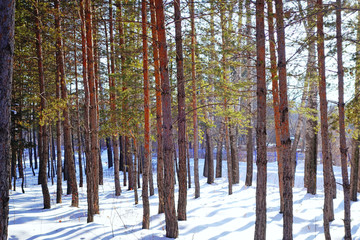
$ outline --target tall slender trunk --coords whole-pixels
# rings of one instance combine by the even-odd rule
[[[180,0],[174,0],[175,28],[176,53],[177,71],[177,84],[178,92],[177,96],[178,100],[178,138],[179,160],[179,170],[178,174],[179,182],[179,195],[177,212],[178,214],[178,220],[186,220],[187,191],[186,154],[186,127],[185,104],[185,85],[183,63],[183,55],[181,25],[181,19]]]
[[[281,154],[280,126],[280,115],[279,106],[280,104],[279,95],[278,76],[277,71],[276,48],[275,43],[274,28],[273,17],[274,19],[273,6],[273,0],[268,1],[268,15],[269,35],[270,57],[271,70],[272,88],[273,102],[274,114],[275,130],[276,144],[276,148],[278,168],[279,183],[280,201],[280,213],[282,213],[284,209],[283,190],[284,183],[283,180],[283,164]]]
[[[344,240],[351,240],[351,230],[350,193],[350,188],[348,176],[347,157],[346,137],[345,128],[345,114],[344,91],[344,74],[342,54],[343,50],[342,44],[343,40],[342,36],[341,7],[341,0],[337,0],[336,17],[336,28],[337,50],[338,74],[339,109],[339,120],[340,142],[341,163],[342,175],[343,186],[344,200],[344,221],[345,233]]]
[[[164,166],[165,170],[164,179],[165,213],[166,231],[166,237],[174,238],[178,238],[178,222],[176,216],[175,204],[174,189],[174,166],[172,156],[172,150],[173,146],[172,139],[172,129],[171,106],[171,93],[169,77],[168,66],[167,45],[166,41],[165,24],[164,4],[162,0],[155,0],[157,25],[158,29],[159,51],[160,69],[162,84],[162,92],[163,128],[163,136]]]
[[[76,31],[74,27],[74,40],[75,44],[74,53],[75,73],[75,79],[76,107],[76,117],[77,127],[76,131],[77,135],[77,148],[78,152],[79,172],[79,176],[80,178],[79,187],[83,187],[83,174],[82,157],[82,153],[81,134],[80,114],[79,99],[78,80],[77,65],[77,54],[76,35]]]
[[[93,186],[94,182],[93,175],[93,163],[91,151],[91,146],[90,137],[91,139],[90,130],[90,123],[89,118],[90,118],[89,114],[90,104],[88,70],[87,44],[86,33],[87,21],[90,21],[85,19],[84,4],[84,0],[80,0],[80,10],[81,26],[82,48],[82,53],[83,75],[83,83],[85,96],[84,99],[84,119],[85,141],[86,168],[87,193],[88,213],[87,222],[93,222],[94,210],[93,211],[94,205],[94,193]]]
[[[114,160],[114,171],[115,193],[116,196],[120,196],[121,192],[119,172],[120,171],[119,148],[119,143],[117,135],[115,131],[112,136],[112,141],[113,147],[112,145]],[[109,0],[109,16],[110,22],[109,20],[110,42],[110,74],[115,74],[115,55],[113,33],[113,11],[112,0]],[[115,100],[116,96],[115,91],[115,80],[113,76],[109,75],[110,98],[111,118],[111,122],[113,125],[113,129],[117,129],[117,120],[115,114],[116,108],[116,104]]]
[[[350,192],[350,197],[352,201],[357,201],[357,192],[360,192],[359,169],[359,152],[360,138],[360,134],[356,134],[358,136],[353,136],[353,152],[351,161]],[[359,114],[359,105],[360,83],[360,27],[359,29],[360,23],[360,12],[358,12],[357,21],[357,34],[356,39],[357,37],[356,52],[356,58],[355,89],[355,95],[354,99],[355,105],[355,116],[357,116],[355,120],[355,127],[359,133],[360,129]]]
[[[69,111],[69,106],[67,94],[67,89],[65,77],[64,60],[61,32],[61,14],[59,4],[59,0],[54,0],[55,6],[55,26],[57,34],[56,43],[56,62],[58,70],[56,71],[60,74],[61,88],[61,96],[62,100],[66,101],[66,105],[63,110],[63,114],[64,120],[63,119],[64,142],[64,148],[65,156],[67,163],[69,178],[68,180],[71,186],[72,200],[71,206],[76,207],[79,205],[78,192],[76,176],[75,167],[75,162],[73,156],[73,150],[71,138],[71,131]]]
[[[15,1],[6,0],[0,2],[0,14],[3,18],[0,22],[0,55],[2,56],[0,60],[0,90],[2,93],[0,96],[0,111],[1,115],[0,122],[0,129],[2,129],[0,133],[0,157],[0,239],[7,239],[8,235],[8,230],[9,198],[9,191],[10,157],[10,124],[11,122],[10,117],[11,95],[12,81],[13,67],[14,43]]]
[[[329,155],[329,151],[328,124],[328,119],[326,89],[325,63],[324,42],[323,19],[324,12],[323,11],[323,5],[322,0],[317,0],[316,8],[318,12],[317,15],[317,38],[318,63],[320,80],[319,81],[320,110],[321,118],[321,130],[322,144],[323,164],[324,186],[324,191],[325,195],[324,202],[324,217],[323,215],[324,223],[324,231],[326,239],[331,239],[329,226],[329,222],[333,220],[331,217],[333,210],[333,200],[331,192],[332,183],[331,182],[331,163]]]
[[[142,193],[143,205],[143,216],[142,229],[149,229],[150,225],[150,208],[148,192],[149,184],[149,167],[151,154],[150,149],[150,91],[149,87],[150,83],[149,79],[148,60],[148,53],[147,30],[147,20],[146,1],[142,0],[142,31],[143,53],[143,66],[144,88],[144,118],[145,126],[144,133],[145,155],[143,169]]]
[[[50,197],[49,190],[47,184],[47,177],[46,170],[48,155],[47,129],[46,125],[43,121],[43,112],[46,108],[45,91],[45,84],[43,64],[42,46],[42,42],[40,22],[40,16],[38,7],[40,2],[36,1],[35,12],[36,35],[37,43],[36,45],[37,49],[38,69],[39,77],[40,99],[40,116],[39,137],[38,139],[40,163],[39,176],[39,182],[41,183],[42,191],[43,195],[44,209],[50,209]]]
[[[276,5],[277,25],[278,58],[279,87],[279,91],[280,103],[279,107],[280,115],[280,133],[282,149],[281,154],[283,165],[283,182],[284,186],[283,193],[284,202],[283,223],[283,239],[293,239],[293,202],[293,196],[292,187],[293,179],[291,158],[290,153],[291,143],[289,129],[289,112],[287,94],[287,86],[286,63],[285,38],[285,34],[283,6],[282,0],[275,0]]]
[[[307,18],[306,31],[307,37],[310,41],[308,49],[308,54],[306,75],[306,79],[305,81],[309,82],[308,99],[306,107],[312,110],[309,113],[311,117],[306,118],[306,129],[305,138],[306,142],[305,159],[304,181],[304,185],[307,189],[307,192],[311,194],[316,194],[316,185],[317,163],[317,145],[318,145],[316,128],[318,123],[316,119],[317,117],[317,98],[318,90],[317,83],[316,60],[316,54],[315,35],[314,28],[316,23],[315,20],[315,16],[312,14],[308,14]],[[314,9],[316,2],[315,0],[308,0],[309,9]],[[309,12],[314,10],[308,10]]]
[[[159,62],[158,41],[158,36],[157,30],[155,5],[154,0],[150,0],[151,20],[152,42],[154,62],[154,68],[156,95],[156,126],[157,132],[156,136],[157,142],[157,181],[159,200],[159,204],[158,213],[164,213],[164,188],[163,175],[164,167],[162,147],[162,113],[161,90],[161,83]]]
[[[194,172],[195,194],[195,198],[199,198],[200,196],[199,170],[198,157],[198,148],[199,144],[198,135],[198,129],[197,106],[197,100],[196,93],[197,89],[196,84],[196,76],[195,53],[195,46],[196,42],[195,31],[195,12],[194,1],[191,1],[189,5],[191,24],[191,65],[192,87],[192,96],[193,118],[193,123],[194,141],[193,139],[194,145]]]
[[[257,152],[257,158],[256,162],[257,166],[257,175],[256,198],[256,210],[255,233],[254,239],[266,239],[266,193],[267,171],[266,134],[266,85],[265,62],[265,43],[264,20],[264,0],[256,0],[256,42],[257,62],[256,66],[257,78],[257,124],[256,128]]]
[[[220,15],[221,28],[222,50],[222,58],[221,62],[222,68],[222,75],[223,81],[226,85],[228,80],[227,78],[226,65],[226,49],[227,45],[226,41],[227,41],[225,32],[227,31],[225,19],[225,13],[226,3],[222,2],[221,4]],[[230,150],[229,129],[229,124],[230,120],[227,114],[224,118],[225,141],[226,156],[227,160],[228,178],[228,194],[231,195],[232,193],[233,175],[231,155]],[[228,105],[227,107],[228,100],[226,96],[224,97],[223,106],[225,111],[227,111]]]
[[[95,76],[94,67],[93,45],[92,22],[91,0],[85,0],[85,16],[86,22],[87,56],[87,68],[88,85],[90,97],[90,107],[89,114],[91,117],[89,122],[91,135],[91,148],[92,162],[91,167],[93,168],[93,172],[92,176],[94,181],[92,186],[93,190],[93,214],[99,214],[99,198],[98,194],[99,172],[99,157],[98,124],[97,109]]]

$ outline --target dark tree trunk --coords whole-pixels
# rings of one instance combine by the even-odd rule
[[[113,146],[112,148],[114,153],[114,174],[115,190],[115,194],[116,196],[120,196],[121,192],[120,181],[120,172],[119,174],[120,169],[119,150],[119,145],[118,138],[116,134],[113,134],[112,138],[112,142]],[[113,10],[112,1],[110,0],[109,3],[109,11],[110,19],[109,23],[110,37],[110,70],[111,74],[115,74],[115,60],[113,32]],[[115,96],[116,98],[115,89],[115,78],[109,75],[109,85],[111,89],[110,94],[111,121],[114,129],[117,129],[117,120],[115,115],[116,107]]]
[[[137,143],[135,138],[133,138],[133,142],[134,156],[134,171],[133,169],[134,177],[134,184],[133,182],[134,190],[134,195],[135,205],[139,204],[138,203],[138,193],[137,189],[138,189],[137,185],[137,181],[138,171],[138,151]]]
[[[172,150],[173,146],[172,139],[172,129],[171,106],[171,92],[168,69],[168,65],[167,48],[165,27],[164,5],[162,0],[155,0],[157,25],[158,29],[159,51],[160,66],[162,93],[163,131],[164,171],[165,169],[164,180],[165,211],[166,233],[166,237],[174,238],[178,238],[178,224],[175,207],[174,186],[174,169],[172,155]]]
[[[174,0],[175,28],[176,53],[177,71],[177,84],[178,92],[177,96],[178,100],[178,138],[179,160],[179,169],[178,173],[179,185],[179,195],[177,212],[178,216],[178,220],[186,220],[187,193],[187,182],[186,175],[187,177],[186,166],[186,127],[185,104],[185,83],[184,79],[183,58],[183,54],[181,26],[181,15],[180,0]]]
[[[191,65],[192,87],[192,97],[193,117],[194,147],[194,171],[195,193],[195,198],[199,198],[200,196],[199,170],[198,161],[198,148],[199,144],[198,135],[198,125],[197,108],[196,85],[195,52],[196,37],[195,34],[195,12],[194,1],[191,1],[189,5],[190,10],[191,26]]]
[[[317,145],[318,145],[316,128],[318,123],[316,119],[317,117],[317,97],[318,91],[317,82],[314,80],[317,78],[316,65],[316,56],[315,33],[313,29],[316,23],[315,21],[315,17],[313,14],[308,14],[306,29],[307,34],[307,38],[311,39],[308,49],[308,55],[306,75],[306,79],[309,83],[308,99],[306,107],[312,110],[310,112],[310,116],[306,120],[306,130],[305,137],[306,143],[305,158],[304,181],[304,185],[307,189],[307,192],[314,195],[316,194],[316,187],[317,179],[316,181],[317,167]],[[315,0],[308,0],[309,9],[314,9],[316,2]],[[309,13],[313,10],[309,10]]]
[[[75,81],[76,93],[76,111],[77,109],[76,115],[77,129],[76,127],[77,139],[78,161],[79,163],[79,176],[80,178],[79,187],[83,187],[83,175],[82,156],[82,146],[81,135],[80,118],[80,114],[79,97],[77,68],[77,56],[76,45],[75,48],[74,54],[75,64]],[[74,40],[76,37],[76,33],[74,28]]]
[[[64,60],[61,33],[61,14],[59,4],[59,0],[55,0],[55,26],[57,34],[56,43],[56,62],[58,70],[56,71],[60,74],[61,88],[61,98],[66,101],[66,105],[63,111],[63,115],[64,119],[63,121],[64,143],[64,147],[65,157],[67,164],[67,168],[69,176],[68,181],[70,184],[72,196],[72,201],[71,206],[76,207],[79,205],[78,192],[76,176],[75,167],[75,163],[73,154],[73,150],[71,138],[71,129],[69,111],[69,104],[67,98],[67,90],[64,64]]]
[[[227,70],[226,56],[225,49],[227,44],[227,40],[225,32],[228,31],[226,27],[225,17],[225,13],[226,3],[221,3],[220,20],[221,26],[222,54],[221,67],[222,65],[222,76],[224,83],[228,83],[226,68]],[[225,141],[226,156],[227,160],[228,186],[228,194],[231,195],[232,193],[232,183],[233,185],[232,176],[232,165],[230,149],[229,134],[229,124],[230,120],[227,114],[224,118]],[[228,107],[227,104],[228,100],[226,96],[225,95],[224,100],[223,107],[226,112]]]
[[[344,91],[344,77],[343,60],[342,56],[343,50],[342,44],[343,40],[342,35],[341,9],[342,5],[342,0],[337,0],[336,17],[336,28],[337,50],[338,74],[339,109],[339,120],[340,142],[341,163],[342,175],[343,186],[344,200],[344,221],[345,233],[344,240],[351,240],[351,236],[350,199],[350,188],[348,176],[347,157],[346,135],[345,130],[345,114]]]
[[[150,91],[149,87],[150,87],[148,64],[148,53],[147,30],[147,18],[146,1],[142,0],[142,7],[141,11],[142,15],[142,32],[143,54],[143,66],[144,88],[144,112],[145,130],[144,128],[145,153],[143,169],[142,194],[143,204],[143,214],[142,229],[149,229],[150,225],[150,207],[148,190],[149,186],[150,163],[151,156],[150,145]]]
[[[85,96],[84,101],[84,116],[85,144],[86,166],[87,195],[88,212],[87,222],[93,222],[94,210],[94,191],[93,187],[94,183],[93,174],[94,169],[91,150],[90,127],[89,115],[90,103],[89,82],[88,75],[93,74],[93,71],[89,72],[88,65],[88,58],[86,32],[86,27],[91,25],[91,19],[89,13],[89,6],[86,6],[88,14],[85,14],[84,7],[84,0],[80,0],[80,10],[81,26],[82,48],[82,53],[83,75],[83,83]],[[91,34],[90,36],[91,40]]]
[[[224,136],[223,131],[223,126],[222,126],[218,129],[220,129],[219,137],[217,143],[216,163],[216,178],[221,178],[222,176],[222,156]]]
[[[10,120],[11,93],[13,68],[14,43],[15,1],[3,0],[0,4],[0,14],[2,18],[0,21],[0,90],[0,116],[1,114],[0,123],[0,169],[0,239],[7,239],[8,235],[9,194],[9,186],[10,164]]]
[[[40,163],[39,176],[39,183],[41,184],[42,190],[43,195],[44,209],[50,209],[50,197],[49,190],[47,184],[47,177],[46,170],[48,155],[47,129],[46,124],[39,126],[39,136],[38,140],[39,150]],[[37,46],[36,44],[37,50],[38,67],[39,79],[39,84],[41,100],[40,105],[40,114],[44,111],[46,107],[45,90],[45,85],[43,63],[42,46],[42,42],[40,22],[40,17],[38,7],[39,2],[36,2],[35,11],[36,36],[37,42]],[[43,115],[40,115],[40,123],[42,120]]]
[[[208,167],[207,172],[208,170],[207,179],[207,183],[210,184],[214,183],[214,169],[213,150],[213,146],[211,136],[211,132],[210,127],[206,127],[205,132],[206,151],[208,160]],[[204,115],[208,115],[207,111]],[[208,116],[206,116],[206,119],[208,119]]]
[[[246,172],[246,176],[245,185],[248,186],[252,186],[253,172],[253,131],[251,126],[247,128],[247,147],[246,145],[247,151],[247,159]],[[250,104],[249,105],[250,107]],[[251,120],[250,121],[251,123]]]
[[[323,159],[324,191],[325,195],[324,202],[324,231],[326,239],[331,239],[330,235],[329,222],[332,221],[331,217],[333,210],[333,200],[331,192],[332,183],[331,182],[331,160],[329,156],[329,150],[328,125],[328,121],[326,89],[325,62],[324,44],[323,17],[324,13],[322,0],[317,0],[316,7],[318,11],[317,16],[317,34],[318,38],[317,42],[318,60],[319,74],[320,78],[319,83],[320,108],[321,122],[321,126],[322,148]]]
[[[359,175],[358,177],[359,171],[359,149],[360,139],[359,137],[356,139],[352,139],[352,149],[353,147],[351,162],[351,168],[350,191],[350,195],[351,201],[357,201],[358,185],[358,181]]]
[[[99,198],[98,194],[99,172],[99,148],[98,133],[97,100],[96,93],[95,74],[94,67],[93,44],[92,19],[91,0],[85,0],[85,16],[86,22],[87,62],[87,72],[90,103],[89,112],[90,117],[89,121],[91,136],[91,158],[92,164],[88,167],[92,167],[92,174],[87,175],[92,177],[94,181],[92,185],[93,190],[92,194],[93,198],[93,214],[99,214]]]
[[[360,136],[358,133],[358,136],[354,136],[352,141],[353,143],[353,152],[351,161],[350,192],[350,197],[352,201],[357,201],[357,192],[360,191],[359,170],[359,150],[360,140]],[[356,55],[356,59],[355,90],[355,95],[354,99],[355,105],[355,112],[356,116],[359,116],[359,106],[360,84],[360,29],[360,12],[358,12],[357,21],[357,34]],[[359,118],[357,118],[355,123],[355,127],[359,133],[360,125]]]
[[[266,86],[265,63],[265,43],[264,20],[264,0],[256,0],[256,42],[257,62],[256,66],[257,78],[257,124],[256,129],[257,151],[257,158],[256,162],[257,166],[257,175],[256,198],[256,210],[255,233],[254,239],[266,239],[266,193],[267,171],[266,126]]]
[[[133,160],[132,155],[130,150],[131,146],[130,139],[128,136],[125,136],[125,154],[127,162],[128,169],[127,167],[128,173],[128,190],[134,190],[134,183],[135,183],[133,174],[134,172],[133,164]]]
[[[188,184],[188,188],[191,188],[191,175],[190,160],[190,156],[189,143],[188,136],[186,133],[186,145],[187,161],[187,168]]]
[[[110,137],[107,137],[106,140],[107,151],[108,159],[108,168],[114,167],[113,166],[113,164],[112,149]]]
[[[230,149],[231,153],[232,169],[232,175],[233,179],[232,180],[233,184],[238,184],[239,182],[239,163],[237,153],[236,135],[235,131],[236,133],[235,127],[231,124],[229,124],[229,131]]]

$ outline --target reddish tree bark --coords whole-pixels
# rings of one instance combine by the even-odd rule
[[[292,239],[293,211],[293,197],[292,188],[293,178],[292,165],[290,153],[291,143],[289,129],[289,112],[287,94],[287,86],[286,63],[285,38],[284,16],[283,9],[283,4],[282,0],[275,0],[276,5],[277,27],[278,56],[278,61],[280,104],[279,108],[280,114],[280,135],[282,148],[281,155],[283,166],[283,199],[284,203],[283,222],[283,239]]]
[[[157,180],[159,200],[159,204],[158,213],[164,213],[164,184],[163,180],[164,176],[163,170],[164,170],[163,154],[162,147],[162,108],[161,91],[161,87],[160,68],[159,63],[158,40],[158,36],[157,30],[155,5],[154,0],[150,0],[151,20],[152,40],[153,38],[152,45],[153,49],[154,65],[155,84],[156,92],[156,122],[157,136],[156,134],[157,142]]]
[[[342,44],[343,40],[342,36],[341,7],[341,0],[337,0],[336,17],[336,28],[337,50],[338,72],[338,79],[339,107],[339,120],[340,142],[341,163],[343,187],[344,199],[344,221],[345,233],[344,240],[351,240],[351,230],[350,193],[350,188],[348,176],[347,157],[346,137],[345,128],[345,114],[344,91],[344,74],[342,54],[343,50]]]
[[[280,200],[280,213],[284,212],[283,211],[283,164],[281,154],[280,126],[280,117],[279,104],[280,106],[279,97],[279,92],[278,79],[277,68],[276,51],[274,31],[274,25],[273,20],[274,16],[273,9],[273,4],[272,0],[268,1],[268,15],[269,37],[270,60],[271,68],[272,89],[273,101],[274,114],[275,130],[276,144],[276,148],[278,167],[279,184]]]
[[[331,193],[332,184],[331,181],[331,160],[329,154],[328,121],[327,116],[328,118],[326,87],[325,65],[324,40],[323,21],[323,17],[324,13],[322,0],[317,0],[316,8],[318,9],[317,15],[317,34],[318,40],[317,44],[319,75],[320,77],[319,86],[320,106],[321,124],[322,152],[323,156],[323,164],[324,186],[324,191],[325,195],[324,202],[324,217],[323,215],[324,223],[324,231],[326,239],[331,239],[330,235],[329,222],[333,220],[332,218],[333,212],[333,197]]]
[[[264,20],[264,0],[256,0],[256,44],[257,58],[256,62],[257,82],[257,124],[256,128],[257,150],[257,159],[256,161],[257,167],[256,205],[255,239],[266,239],[266,198],[267,166],[266,131],[266,86],[265,63],[265,43]]]
[[[162,94],[163,126],[163,137],[164,167],[165,171],[164,178],[165,212],[166,232],[166,236],[172,238],[178,238],[178,222],[176,216],[175,204],[174,189],[174,163],[172,157],[172,150],[173,146],[172,137],[172,129],[171,106],[171,92],[168,69],[168,63],[167,48],[165,26],[164,4],[162,0],[155,0],[157,25],[158,29],[159,53],[160,65],[160,69],[162,84]]]
[[[37,41],[36,45],[37,49],[38,71],[39,77],[40,99],[40,116],[39,137],[38,141],[39,149],[40,167],[39,172],[39,183],[41,184],[43,196],[44,206],[45,210],[50,208],[50,196],[47,184],[47,175],[46,171],[48,156],[48,152],[47,129],[46,124],[43,119],[43,112],[46,108],[45,91],[45,84],[43,64],[42,43],[41,30],[39,8],[38,10],[39,1],[36,2],[35,11],[36,37]]]
[[[71,131],[69,111],[69,106],[67,98],[67,89],[65,77],[64,61],[61,32],[61,14],[59,4],[59,0],[55,0],[55,26],[57,34],[56,41],[56,62],[58,70],[56,71],[60,74],[61,96],[62,100],[66,101],[66,105],[63,111],[63,115],[64,119],[63,121],[64,143],[64,149],[68,172],[69,176],[68,180],[70,184],[72,196],[72,201],[71,206],[78,207],[79,203],[77,183],[75,169],[75,165],[71,136]]]

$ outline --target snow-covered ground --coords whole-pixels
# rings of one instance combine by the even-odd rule
[[[150,197],[151,210],[150,230],[142,230],[142,208],[141,189],[139,189],[140,200],[138,205],[134,205],[134,192],[122,187],[122,196],[114,197],[113,169],[108,169],[105,163],[106,150],[103,154],[104,164],[104,185],[99,187],[100,215],[95,215],[95,222],[86,224],[87,205],[86,198],[86,188],[79,188],[80,204],[79,208],[70,207],[71,196],[63,195],[63,204],[56,204],[56,182],[53,186],[49,183],[52,207],[48,210],[43,209],[41,186],[36,185],[37,177],[33,177],[30,168],[26,168],[26,194],[21,193],[20,180],[18,180],[17,192],[11,191],[9,222],[9,239],[110,239],[122,239],[126,240],[139,239],[166,239],[164,214],[157,214],[158,208],[157,188],[154,196]],[[226,162],[223,161],[223,178],[216,179],[214,184],[207,184],[206,179],[200,174],[201,197],[194,200],[194,188],[188,189],[187,220],[179,222],[179,239],[213,240],[220,239],[254,239],[255,219],[256,167],[254,163],[254,170],[253,187],[244,187],[246,163],[240,162],[240,184],[233,185],[233,194],[229,197],[226,173]],[[317,239],[324,239],[322,214],[323,196],[322,165],[318,166],[318,190],[315,196],[309,195],[303,187],[303,162],[299,162],[297,168],[293,199],[294,203],[294,222],[293,231],[294,239],[312,240]],[[282,239],[282,229],[283,221],[282,216],[279,212],[279,202],[277,166],[274,162],[268,164],[267,213],[267,239],[271,240]],[[337,197],[334,201],[335,219],[330,226],[332,239],[342,239],[344,234],[343,221],[343,199],[342,186],[337,185]],[[360,239],[360,202],[351,202],[352,239]],[[341,167],[334,167],[337,182],[341,183]],[[200,173],[203,168],[203,159],[200,159]],[[65,193],[67,184],[63,184]],[[156,173],[154,179],[156,189]]]

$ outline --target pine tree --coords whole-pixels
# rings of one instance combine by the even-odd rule
[[[164,167],[165,171],[164,178],[165,219],[166,225],[166,236],[172,238],[178,238],[178,222],[176,217],[174,191],[174,164],[172,156],[172,150],[173,146],[172,139],[172,130],[171,107],[171,92],[170,88],[168,64],[167,46],[165,30],[165,24],[164,5],[162,0],[155,0],[157,26],[158,28],[159,53],[161,78],[162,82],[161,86],[162,88],[162,95],[163,127],[163,135]]]
[[[0,14],[2,18],[0,21],[0,84],[0,90],[2,93],[0,96],[0,112],[2,117],[0,119],[0,128],[2,129],[0,133],[0,145],[3,146],[0,150],[0,226],[0,239],[8,239],[8,230],[9,198],[9,191],[10,157],[10,110],[13,66],[14,46],[15,10],[15,1],[5,1],[1,1],[0,6]]]
[[[256,210],[255,233],[254,239],[266,239],[266,193],[267,171],[266,135],[266,86],[265,63],[265,43],[264,20],[264,0],[256,0],[256,43],[257,57],[256,61],[257,83],[257,124],[256,128],[257,152],[257,158],[256,162],[258,171],[257,176],[256,199]]]

